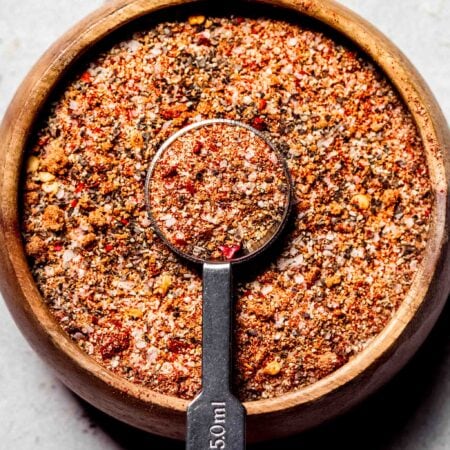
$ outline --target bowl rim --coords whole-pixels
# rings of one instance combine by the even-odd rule
[[[184,413],[189,401],[156,392],[128,381],[106,369],[78,347],[63,331],[46,307],[31,275],[21,241],[18,214],[18,193],[23,156],[27,140],[37,115],[47,100],[49,94],[72,64],[90,47],[124,25],[141,17],[169,7],[198,3],[197,0],[116,0],[107,3],[63,35],[41,58],[24,80],[6,113],[0,131],[0,189],[3,194],[0,203],[0,249],[2,280],[1,287],[9,308],[27,337],[32,340],[39,334],[39,346],[45,342],[54,348],[55,354],[63,354],[62,359],[71,361],[72,367],[78,366],[82,372],[91,374],[105,387],[143,403]],[[450,156],[448,155],[450,139],[445,119],[430,90],[404,55],[382,34],[366,21],[333,0],[250,0],[250,2],[289,9],[323,23],[336,31],[352,42],[375,62],[395,88],[412,114],[424,145],[434,195],[430,231],[424,256],[410,289],[400,307],[384,329],[364,350],[335,372],[311,385],[274,398],[244,402],[249,416],[285,411],[325,398],[356,378],[373,371],[396,351],[396,343],[410,324],[420,316],[423,306],[439,289],[441,297],[448,294],[449,288],[443,281],[440,272],[447,263],[448,248],[447,235]],[[441,301],[434,314],[427,319],[427,335],[444,305]],[[394,373],[409,359],[408,350],[401,351]],[[36,327],[37,331],[23,330],[31,325]],[[62,378],[67,378],[63,372],[59,372]],[[36,348],[42,356],[42,348]]]

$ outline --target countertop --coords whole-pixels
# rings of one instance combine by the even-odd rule
[[[48,450],[79,450],[163,448],[183,449],[183,444],[148,435],[116,421],[83,402],[61,384],[46,365],[38,359],[15,326],[4,303],[0,300],[0,448],[7,450],[43,449]],[[387,386],[349,413],[319,428],[287,440],[250,446],[255,450],[282,448],[286,450],[292,449],[315,450],[334,448],[377,450],[437,450],[450,449],[450,345],[448,329],[450,310],[447,306],[437,325],[424,345],[410,363]],[[450,119],[450,0],[340,0],[346,5],[371,22],[387,35],[410,59],[430,85],[448,120]],[[102,0],[0,0],[0,118],[20,82],[46,48],[67,29],[88,13],[102,4]]]

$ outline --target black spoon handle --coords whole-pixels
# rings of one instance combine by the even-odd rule
[[[202,391],[188,407],[187,418],[187,450],[207,450],[214,449],[241,450],[245,448],[245,409],[238,399],[231,393],[230,386],[231,373],[232,321],[232,272],[230,263],[216,264],[204,263],[203,268],[203,327],[202,382]]]

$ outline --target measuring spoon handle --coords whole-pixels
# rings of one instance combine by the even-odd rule
[[[230,263],[210,264],[206,262],[203,266],[203,311],[202,316],[203,340],[202,367],[202,393],[188,406],[187,419],[187,450],[208,450],[212,449],[239,450],[245,449],[245,409],[238,399],[232,394],[230,388],[232,360],[231,348],[232,344],[232,271]]]

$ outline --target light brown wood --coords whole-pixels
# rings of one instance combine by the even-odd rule
[[[449,292],[449,273],[450,263],[448,242],[449,210],[450,137],[445,119],[425,83],[399,50],[368,23],[332,0],[263,0],[259,2],[294,10],[325,23],[353,41],[379,65],[398,90],[414,117],[424,143],[434,191],[432,225],[423,263],[404,302],[387,327],[364,351],[333,374],[306,388],[274,399],[246,403],[248,414],[248,436],[250,440],[260,440],[296,433],[341,413],[357,403],[384,383],[404,365],[428,334],[442,309]],[[62,331],[45,306],[34,282],[27,264],[20,235],[18,193],[23,155],[27,140],[38,113],[57,83],[76,60],[95,43],[130,21],[164,8],[193,2],[188,0],[117,0],[108,3],[70,30],[45,53],[21,85],[6,114],[0,129],[0,186],[2,194],[0,201],[0,244],[1,290],[14,319],[32,346],[55,370],[62,382],[87,401],[114,417],[150,432],[180,439],[184,438],[186,401],[159,394],[129,382],[106,370],[78,348]]]

